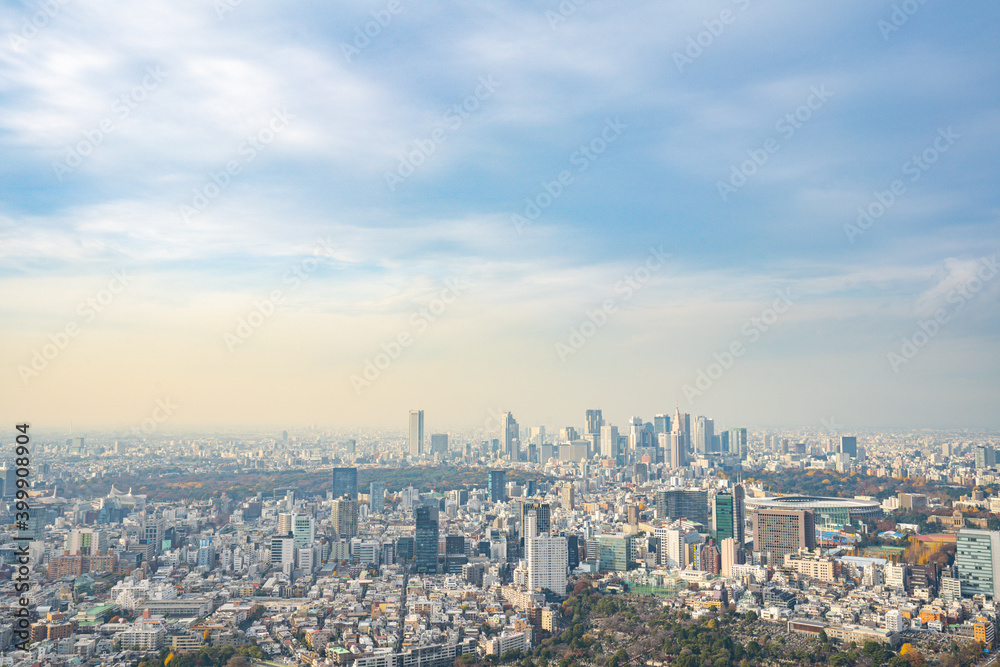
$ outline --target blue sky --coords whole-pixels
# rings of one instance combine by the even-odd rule
[[[523,424],[576,425],[587,407],[601,406],[612,423],[682,407],[729,425],[815,424],[832,416],[846,427],[998,427],[997,282],[987,260],[997,252],[1000,10],[993,2],[844,2],[817,7],[779,0],[699,3],[488,2],[470,6],[432,2],[152,2],[127,7],[95,0],[4,4],[0,26],[0,356],[0,395],[12,418],[127,428],[143,421],[165,395],[180,405],[170,425],[247,424],[404,425],[407,409],[424,408],[431,429],[481,425],[491,409],[511,409]],[[118,269],[132,278],[94,318],[85,321],[78,306],[103,291]],[[751,340],[743,326],[766,312],[782,288],[794,291],[794,303]],[[227,339],[274,289],[283,297],[247,338]],[[400,333],[413,339],[370,380],[363,370]],[[450,278],[468,285],[431,321],[418,313],[438,298]],[[619,281],[640,278],[651,247],[671,255],[626,296]],[[573,333],[610,298],[613,310],[590,336]],[[80,331],[47,359],[42,348],[73,322]],[[746,348],[722,373],[710,366],[735,342]],[[867,229],[853,228],[860,207],[876,212],[893,200]],[[919,324],[943,319],[924,342]],[[695,379],[711,371],[719,376],[699,390]],[[526,216],[526,200],[541,204],[538,217]]]

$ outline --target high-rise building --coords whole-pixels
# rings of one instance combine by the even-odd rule
[[[709,526],[708,491],[696,489],[671,489],[664,491],[658,491],[655,495],[655,506],[656,518],[667,518],[674,520],[685,518],[694,522]]]
[[[430,454],[440,454],[443,456],[447,455],[448,451],[448,434],[431,434],[430,447]]]
[[[108,553],[109,545],[109,539],[108,532],[103,530],[97,530],[86,528],[79,528],[70,532],[65,541],[65,550],[71,555],[83,554],[84,555],[95,555]]]
[[[311,544],[315,541],[315,523],[313,517],[300,514],[294,514],[292,520],[292,533],[296,547],[300,547]]]
[[[277,535],[282,536],[290,535],[292,532],[293,518],[294,514],[289,512],[283,512],[278,515]]]
[[[537,537],[528,537],[525,541],[525,551],[528,573],[527,588],[533,591],[549,590],[558,595],[564,595],[566,590],[568,558],[568,546],[566,537],[555,537],[548,534],[543,534]]]
[[[603,535],[598,537],[599,561],[599,571],[627,571],[635,568],[635,535]]]
[[[334,500],[331,519],[335,536],[344,539],[350,539],[354,537],[358,534],[358,501],[350,496],[346,495]]]
[[[714,574],[719,574],[721,570],[721,554],[719,550],[715,545],[715,539],[709,538],[708,543],[701,548],[699,568],[700,570]]]
[[[734,538],[741,547],[745,542],[745,492],[742,484],[737,484],[731,492],[717,494],[715,498],[714,521],[717,534],[717,539],[719,543],[728,538]]]
[[[354,499],[358,497],[358,477],[357,468],[353,467],[338,467],[333,469],[332,478],[332,494],[334,498],[339,498],[346,495]]]
[[[617,459],[619,451],[618,446],[619,439],[618,430],[616,426],[606,424],[601,427],[600,440],[600,456],[604,458]]]
[[[724,577],[728,577],[732,575],[732,566],[746,563],[746,554],[743,548],[732,538],[727,538],[721,542],[721,568],[720,572]]]
[[[586,412],[586,428],[585,435],[592,435],[599,436],[604,423],[601,409],[588,409]]]
[[[520,522],[522,533],[522,537],[527,537],[527,522],[528,514],[531,513],[536,517],[536,522],[535,527],[539,535],[549,533],[551,529],[551,506],[547,503],[536,501],[528,501],[520,503]]]
[[[490,470],[488,481],[488,493],[490,501],[494,503],[502,502],[506,502],[505,478],[506,474],[506,470]]]
[[[659,414],[654,417],[654,436],[657,436],[662,433],[671,433],[671,426],[670,417],[665,414]]]
[[[993,447],[988,445],[977,445],[975,449],[975,469],[987,469],[995,466],[995,451]]]
[[[520,459],[520,446],[519,427],[511,412],[508,411],[503,414],[501,420],[501,430],[500,434],[501,446],[501,454],[506,460],[517,461]]]
[[[672,423],[672,433],[679,436],[681,450],[686,453],[691,450],[691,438],[690,415],[686,413],[679,413],[679,407],[676,408],[674,417]]]
[[[370,507],[372,512],[377,514],[384,512],[385,496],[385,483],[374,481],[370,483]]]
[[[800,548],[814,549],[816,545],[815,519],[812,511],[803,510],[757,509],[753,515],[754,551],[768,556],[768,565],[783,564],[785,555],[797,553]]]
[[[424,447],[423,443],[424,435],[424,410],[411,410],[409,414],[409,454],[413,457],[418,457],[424,455]]]
[[[438,546],[439,534],[438,507],[421,506],[415,510],[415,541],[414,545],[415,565],[417,573],[425,573],[432,574],[437,572],[439,545]]]
[[[1000,599],[1000,532],[974,529],[961,529],[957,536],[955,563],[957,567],[962,597],[968,597],[979,594],[995,599]]]
[[[287,536],[274,536],[271,541],[271,565],[279,567],[288,564],[293,564],[295,559],[295,547],[294,538]]]
[[[701,455],[705,455],[713,451],[712,445],[714,437],[714,420],[702,416],[698,416],[695,422],[693,435],[694,441],[694,447],[697,454]]]
[[[841,436],[838,453],[848,454],[852,458],[857,458],[857,438],[854,436]]]
[[[749,451],[748,447],[747,428],[732,428],[728,431],[729,435],[729,452],[738,456],[739,460],[745,460]]]
[[[575,509],[575,490],[572,482],[563,483],[560,493],[560,502],[564,510],[571,510]]]

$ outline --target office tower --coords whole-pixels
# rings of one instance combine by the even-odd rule
[[[733,538],[741,547],[745,541],[745,492],[742,484],[737,484],[732,491],[715,495],[714,520],[717,535],[717,539],[719,543],[728,538]]]
[[[331,517],[331,521],[333,525],[334,536],[343,539],[350,539],[356,536],[358,532],[358,501],[354,498],[347,495],[334,500]]]
[[[690,415],[686,413],[679,413],[679,407],[675,410],[675,414],[672,423],[672,433],[678,435],[680,439],[680,444],[682,451],[686,453],[691,450],[690,429]]]
[[[574,427],[566,427],[561,429],[560,428],[559,441],[561,443],[565,443],[580,439],[579,434]]]
[[[423,444],[424,434],[424,410],[411,410],[409,414],[409,453],[411,457],[418,457],[424,455],[424,448]]]
[[[690,489],[671,489],[664,491],[658,491],[655,495],[655,504],[656,518],[669,518],[673,521],[682,518],[709,526],[708,492],[704,490]]]
[[[315,523],[313,517],[300,514],[296,514],[292,516],[292,528],[291,532],[296,546],[300,547],[311,544],[315,541]]]
[[[414,551],[416,572],[432,574],[437,573],[439,528],[437,507],[422,506],[417,508],[415,512],[415,536]]]
[[[721,542],[721,566],[720,573],[725,577],[732,576],[732,566],[746,563],[746,551],[732,538],[727,538]]]
[[[567,580],[567,568],[569,559],[567,537],[555,537],[548,534],[544,534],[537,537],[525,537],[525,552],[528,572],[527,585],[528,589],[534,591],[548,590],[560,596],[565,595]]]
[[[857,438],[854,436],[842,436],[840,439],[840,443],[838,453],[844,453],[850,455],[851,458],[857,458]]]
[[[726,453],[730,453],[729,436],[729,431],[722,431],[721,433],[714,436],[713,447],[716,447],[715,451]]]
[[[678,432],[662,435],[669,437],[669,449],[664,447],[665,455],[669,450],[669,467],[674,470],[681,469],[687,465],[686,456],[686,449],[683,434]]]
[[[529,501],[520,503],[520,524],[522,532],[522,537],[527,537],[527,518],[529,512],[534,513],[536,520],[536,528],[539,535],[549,533],[551,529],[551,506],[547,503],[536,501]]]
[[[736,454],[740,460],[745,460],[748,453],[748,449],[747,428],[733,428],[728,431],[729,435],[729,449],[730,453]]]
[[[714,574],[719,574],[721,570],[721,555],[720,551],[715,545],[715,539],[709,538],[707,544],[701,548],[699,568],[700,570]]]
[[[271,565],[279,567],[288,564],[293,564],[295,556],[295,545],[293,537],[279,536],[274,536],[271,541]]]
[[[617,459],[618,455],[618,444],[619,438],[617,426],[607,425],[601,426],[600,441],[600,455],[604,458]]]
[[[344,449],[346,453],[351,455],[356,454],[357,447],[356,446],[356,439],[347,439],[344,444]]]
[[[505,478],[506,470],[490,470],[488,481],[488,493],[490,501],[494,503],[506,502]]]
[[[440,454],[443,456],[447,455],[448,451],[448,434],[431,434],[430,449],[430,454]]]
[[[291,534],[293,529],[293,520],[294,514],[287,512],[283,512],[278,515],[277,535],[283,536]]]
[[[83,555],[95,555],[108,553],[109,547],[109,537],[107,531],[84,528],[80,528],[70,532],[66,539],[65,546],[65,551],[72,555],[82,554]]]
[[[560,502],[564,510],[571,510],[575,509],[575,490],[571,481],[563,484],[560,494]]]
[[[670,417],[665,414],[659,414],[654,417],[654,436],[657,436],[662,433],[670,433],[671,427]]]
[[[508,411],[502,415],[501,422],[501,454],[506,460],[517,461],[520,459],[520,450],[519,429],[518,425],[511,412]]]
[[[351,467],[339,467],[333,469],[332,478],[332,494],[334,498],[339,498],[346,495],[354,499],[358,496],[357,468]]]
[[[371,511],[376,514],[384,512],[385,498],[385,484],[381,482],[376,482],[374,481],[370,483],[370,503]]]
[[[16,484],[17,476],[17,467],[10,463],[4,461],[2,470],[3,472],[3,498],[15,498],[17,490]]]
[[[714,437],[714,420],[702,416],[698,416],[695,422],[693,435],[694,441],[694,447],[697,454],[704,456],[712,451],[712,445]]]
[[[767,555],[769,565],[783,564],[785,554],[795,554],[800,548],[814,549],[816,545],[816,535],[813,511],[798,510],[757,509],[753,515],[754,551]]]
[[[627,571],[635,568],[635,535],[603,535],[598,537],[599,571]],[[588,546],[588,558],[589,556],[589,544]]]
[[[986,445],[978,445],[975,449],[975,469],[985,469],[994,467],[995,463],[995,451],[992,446]]]
[[[215,562],[215,550],[212,537],[202,538],[199,543],[199,547],[196,558],[197,566],[212,569]]]
[[[978,593],[994,599],[1000,599],[1000,532],[974,529],[961,529],[957,536],[955,563],[957,567],[962,597],[971,597]]]
[[[588,409],[586,412],[586,426],[585,435],[600,436],[601,429],[604,425],[602,410],[598,409]]]
[[[395,541],[395,562],[401,564],[409,563],[414,557],[415,545],[415,538],[411,536],[398,537]]]

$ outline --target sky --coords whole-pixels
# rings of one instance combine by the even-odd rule
[[[509,409],[522,425],[580,426],[587,408],[601,408],[610,424],[676,410],[713,417],[721,427],[836,424],[838,428],[1000,428],[999,266],[1000,8],[995,2],[725,0],[677,3],[586,0],[456,3],[391,0],[319,2],[52,0],[48,3],[0,1],[0,420],[45,428],[169,430],[212,427],[406,427],[408,410],[424,408],[428,431],[488,425]]]

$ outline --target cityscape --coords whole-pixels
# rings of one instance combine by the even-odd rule
[[[494,431],[431,433],[419,408],[401,416],[399,430],[340,433],[316,429],[209,435],[103,433],[30,438],[30,459],[4,463],[0,589],[5,593],[0,638],[4,664],[230,664],[379,667],[508,664],[695,664],[704,657],[749,664],[777,663],[976,664],[994,648],[1000,590],[1000,435],[965,431],[838,434],[818,429],[775,431],[731,426],[675,410],[613,424],[601,409],[586,409],[576,426],[523,426],[507,411]],[[728,637],[703,646],[683,639],[724,628]],[[29,486],[17,481],[30,462]]]
[[[994,0],[843,0],[821,4],[789,0],[490,0],[486,2],[383,0],[0,0],[0,667],[1000,667],[1000,60],[1000,4]]]

